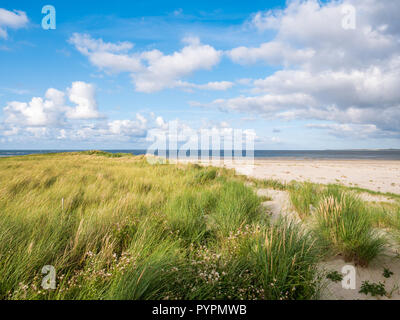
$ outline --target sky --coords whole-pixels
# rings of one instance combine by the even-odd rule
[[[386,0],[319,1],[315,0],[229,1],[140,1],[44,1],[1,0],[0,5],[0,149],[147,149],[154,137],[167,131],[171,121],[177,124],[182,143],[201,128],[224,132],[253,130],[255,134],[255,148],[276,150],[400,148],[400,1]],[[52,5],[55,9],[55,29],[43,28],[42,21],[48,14],[42,12],[43,5]]]

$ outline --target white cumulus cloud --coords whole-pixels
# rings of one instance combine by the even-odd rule
[[[209,70],[213,67],[218,64],[222,56],[222,52],[215,49],[210,45],[202,44],[198,38],[186,38],[182,41],[186,44],[180,51],[176,51],[171,54],[165,54],[158,50],[145,51],[134,53],[128,53],[134,45],[128,42],[111,43],[105,42],[101,39],[93,39],[89,35],[75,33],[68,41],[74,45],[79,52],[88,57],[90,62],[95,66],[106,71],[115,73],[124,72],[130,72],[136,91],[149,93],[168,88],[183,87],[195,89],[226,90],[232,86],[227,82],[217,82],[200,85],[190,84],[181,80],[198,70]]]
[[[95,96],[95,89],[93,85],[85,82],[77,81],[79,82],[73,82],[71,88],[67,89],[69,100],[77,105],[74,107],[69,109],[67,113],[67,117],[73,119],[91,119],[100,117],[97,107]]]
[[[67,88],[65,92],[50,87],[46,92],[44,98],[40,97],[34,97],[28,102],[11,101],[3,109],[5,116],[4,122],[25,126],[57,126],[70,119],[94,119],[102,117],[97,108],[97,104],[95,98],[95,90],[92,84],[79,81],[72,83],[71,88]],[[69,101],[75,106],[67,106],[65,98],[67,92]]]
[[[245,65],[259,63],[281,67],[263,79],[257,79],[250,82],[252,95],[226,99],[219,99],[205,105],[213,105],[226,111],[235,111],[245,113],[256,113],[268,118],[279,118],[288,120],[305,119],[312,119],[332,122],[319,128],[327,129],[331,133],[360,130],[363,134],[386,137],[400,136],[400,59],[400,5],[399,1],[383,0],[356,0],[323,2],[315,0],[295,0],[287,2],[285,9],[271,10],[255,13],[249,24],[260,32],[268,31],[273,34],[273,39],[253,47],[239,46],[225,53],[233,62]],[[343,28],[343,22],[345,18],[344,6],[352,6],[355,11],[355,29]],[[202,105],[193,101],[191,105]]]
[[[0,9],[0,38],[7,39],[8,37],[7,29],[11,28],[12,29],[16,29],[21,28],[27,25],[29,20],[25,12],[16,10],[12,11],[9,11],[5,9],[1,8]]]

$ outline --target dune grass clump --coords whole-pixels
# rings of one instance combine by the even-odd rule
[[[394,235],[400,239],[400,205],[395,203],[381,203],[377,204],[373,203],[375,204],[370,204],[369,209],[372,218],[375,226],[382,228],[386,228],[392,231]]]
[[[261,200],[252,189],[244,184],[245,180],[231,170],[193,165],[150,164],[144,157],[120,154],[116,156],[107,153],[94,151],[6,158],[0,159],[0,299],[285,299],[307,299],[316,297],[318,284],[316,264],[318,254],[310,238],[298,228],[286,222],[271,226],[266,214],[260,208]],[[56,273],[56,288],[47,290],[41,287],[43,278],[42,267],[52,265]]]
[[[261,226],[258,224],[244,225],[224,239],[224,243],[215,243],[210,246],[193,247],[189,273],[196,276],[190,281],[191,285],[185,291],[188,295],[183,298],[198,299],[203,299],[207,297],[214,299],[251,299],[288,300],[317,299],[321,288],[321,280],[317,266],[321,258],[321,250],[309,232],[303,230],[298,224],[283,219],[270,224]],[[185,271],[181,270],[181,274]]]
[[[328,196],[322,200],[316,210],[314,215],[316,219],[316,232],[336,253],[344,256],[345,261],[354,261],[357,265],[365,266],[381,252],[385,242],[383,238],[374,230],[371,217],[368,210],[360,199],[356,196],[352,194],[343,192],[340,197]]]
[[[260,206],[261,200],[252,189],[246,187],[243,183],[235,181],[231,181],[229,182],[225,182],[221,188],[221,191],[219,195],[219,201],[210,216],[210,220],[214,229],[218,230],[219,234],[222,236],[227,236],[241,227],[256,221],[261,218],[261,210]]]
[[[318,191],[318,187],[314,184],[308,182],[304,182],[304,183],[292,185],[290,189],[290,199],[292,204],[295,208],[301,218],[303,218],[310,214],[311,208],[316,206],[320,200],[320,196]]]
[[[319,293],[320,288],[319,275],[317,271],[316,265],[322,255],[320,247],[310,232],[306,231],[298,224],[292,221],[284,219],[280,219],[268,227],[256,233],[246,237],[240,244],[242,259],[244,258],[248,261],[249,269],[262,284],[264,295],[266,299],[277,299],[281,300],[294,299],[310,299],[317,298]]]
[[[214,180],[217,176],[217,169],[215,168],[206,168],[202,170],[200,170],[195,174],[193,183],[199,184],[201,185],[206,183],[209,181]]]
[[[307,218],[312,212],[318,206],[321,201],[327,197],[332,197],[336,199],[340,198],[343,191],[342,187],[334,184],[322,185],[315,184],[310,182],[304,182],[300,183],[296,182],[292,182],[288,188],[290,195],[290,199],[292,204],[302,219]]]
[[[390,225],[391,227],[394,231],[395,238],[397,239],[398,243],[400,243],[400,204],[398,204],[397,207],[390,211],[389,215]]]
[[[279,190],[284,191],[282,190],[287,190],[288,186],[286,183],[282,183],[281,181],[273,179],[261,179],[249,178],[247,177],[246,179],[254,184],[256,187],[261,188],[270,188],[275,190]]]

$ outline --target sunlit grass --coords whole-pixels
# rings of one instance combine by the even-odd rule
[[[328,196],[321,201],[315,212],[317,234],[331,246],[335,252],[344,256],[345,261],[354,261],[357,265],[365,266],[382,252],[385,241],[377,232],[373,227],[372,220],[370,213],[361,200],[352,194],[343,192],[339,197]]]
[[[342,255],[346,261],[351,261],[362,266],[366,266],[383,251],[388,242],[377,228],[385,228],[400,241],[400,206],[398,202],[390,203],[375,203],[363,201],[359,195],[367,190],[347,187],[335,184],[324,185],[307,182],[300,183],[293,181],[284,187],[289,193],[290,199],[293,207],[297,212],[302,220],[312,225],[316,237],[322,240],[330,253]],[[387,197],[397,200],[398,196],[386,195]],[[385,195],[375,192],[367,192],[373,195]],[[282,190],[279,184],[277,189]]]
[[[299,228],[284,220],[271,225],[267,216],[260,206],[261,200],[252,189],[244,184],[245,180],[230,170],[192,165],[150,165],[143,156],[136,157],[125,154],[112,155],[104,152],[90,152],[38,155],[0,159],[0,297],[4,299],[308,299],[317,297],[318,281],[316,265],[319,258],[318,246]],[[55,266],[57,285],[56,290],[44,290],[41,286],[42,277],[41,268],[46,265]]]

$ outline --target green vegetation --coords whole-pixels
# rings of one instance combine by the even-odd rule
[[[0,159],[0,298],[5,299],[312,299],[317,297],[321,283],[316,266],[321,256],[320,246],[300,225],[284,220],[271,223],[260,206],[261,200],[252,189],[244,184],[246,179],[229,170],[193,165],[150,165],[143,156],[136,157],[123,154],[114,155],[97,151],[90,152],[38,155]],[[41,286],[42,279],[41,268],[46,265],[53,265],[56,271],[56,290],[44,290]]]
[[[103,151],[93,150],[89,150],[87,151],[83,151],[79,152],[79,154],[88,155],[105,156],[103,157],[116,158],[127,157],[132,156],[131,154],[127,153],[112,153]],[[70,153],[73,154],[75,153]]]
[[[390,270],[388,268],[384,268],[383,275],[385,278],[390,278],[394,273]]]
[[[335,270],[333,271],[329,271],[331,272],[327,273],[326,278],[332,281],[333,282],[339,282],[343,280],[343,275],[337,271]]]
[[[354,195],[347,193],[342,193],[339,199],[329,196],[323,199],[316,210],[315,216],[316,222],[316,232],[335,252],[344,256],[345,261],[353,261],[361,266],[365,266],[381,252],[385,241],[373,228],[371,218],[367,209],[362,201]]]
[[[367,203],[361,200],[356,189],[333,184],[326,185],[316,184],[308,182],[300,183],[294,181],[285,185],[280,185],[269,180],[265,180],[262,184],[272,186],[276,185],[278,190],[284,189],[289,192],[291,203],[302,220],[310,224],[316,235],[325,245],[328,253],[342,255],[346,261],[353,261],[360,266],[366,266],[381,253],[386,242],[378,228],[379,227],[390,228],[393,234],[400,240],[400,206],[398,202],[392,203]],[[389,197],[397,199],[397,197]]]
[[[277,190],[287,190],[288,187],[289,186],[277,180],[271,179],[262,179],[264,180],[252,179],[250,178],[249,180],[253,182],[258,188],[269,188]]]
[[[359,292],[365,294],[365,295],[372,294],[370,295],[374,297],[377,296],[384,296],[387,294],[384,284],[380,282],[378,283],[371,283],[368,281],[363,281]]]
[[[242,243],[241,247],[241,258],[246,257],[246,260],[250,262],[252,272],[257,275],[256,278],[261,280],[264,288],[270,288],[265,293],[265,298],[272,299],[279,297],[281,299],[306,299],[315,296],[319,290],[319,275],[314,267],[321,257],[321,253],[311,234],[303,229],[296,223],[280,219],[276,224],[271,226],[264,232],[255,232]]]
[[[334,282],[342,281],[343,276],[335,270],[324,275],[319,271],[318,263],[330,255],[338,255],[361,266],[365,266],[380,254],[387,240],[379,229],[384,229],[400,241],[400,199],[398,195],[384,194],[395,201],[385,203],[365,202],[357,194],[367,192],[378,195],[383,194],[344,186],[294,182],[284,183],[274,180],[259,180],[235,174],[233,170],[188,164],[165,164],[161,161],[148,162],[144,156],[133,156],[129,154],[111,154],[100,150],[57,154],[35,155],[0,159],[0,299],[316,299],[326,278]],[[256,196],[256,188],[270,188],[288,192],[293,206],[303,221],[297,222],[281,218],[272,222],[261,203],[272,198]],[[43,276],[41,270],[44,265],[53,265],[56,271],[56,290],[46,290],[41,287]],[[360,292],[377,296],[386,294],[384,285],[366,282],[362,286]],[[386,267],[383,272],[385,279],[394,274]]]
[[[317,186],[308,182],[306,182],[301,184],[297,183],[292,185],[290,189],[290,197],[292,204],[296,210],[299,214],[301,218],[303,218],[310,214],[311,209],[316,206],[321,197],[317,191]]]
[[[383,204],[371,204],[369,210],[375,226],[379,228],[384,228],[390,230],[396,240],[400,243],[400,203],[387,203]]]

